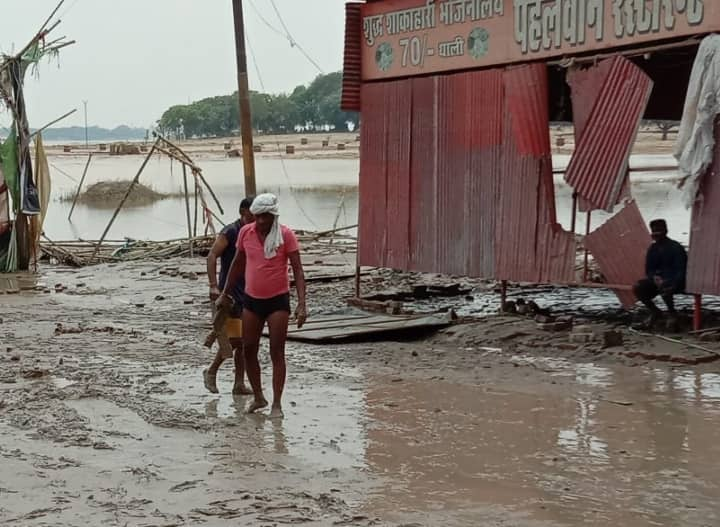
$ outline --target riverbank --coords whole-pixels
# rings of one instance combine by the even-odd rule
[[[283,156],[300,159],[359,159],[360,139],[360,132],[344,133],[319,133],[272,135],[259,135],[254,138],[254,144],[260,150],[254,154],[258,160]],[[239,137],[224,137],[200,139],[182,140],[175,141],[182,149],[195,158],[222,157],[239,155],[241,150],[241,141]],[[658,127],[647,123],[640,128],[632,153],[634,155],[672,155],[677,131],[670,132],[665,141]],[[575,142],[572,126],[557,125],[550,128],[550,138],[553,155],[568,155],[573,153]],[[86,155],[90,151],[102,154],[100,143],[91,143],[88,149],[84,144],[66,144],[57,143],[45,146],[50,156]],[[288,153],[287,147],[292,148],[292,153]]]

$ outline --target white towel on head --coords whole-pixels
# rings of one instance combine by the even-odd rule
[[[274,215],[274,221],[270,231],[266,237],[264,244],[264,251],[266,259],[274,258],[277,254],[277,250],[283,243],[283,239],[279,223],[279,208],[278,199],[274,194],[267,193],[258,195],[253,201],[250,210],[252,214],[256,216],[262,214],[268,213]]]

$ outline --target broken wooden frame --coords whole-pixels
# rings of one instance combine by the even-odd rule
[[[213,235],[217,233],[212,219],[217,217],[210,208],[205,196],[205,189],[210,193],[221,214],[225,213],[216,195],[202,174],[202,169],[196,165],[190,157],[180,148],[159,134],[155,134],[156,139],[145,158],[142,164],[115,210],[101,237],[95,247],[91,260],[95,258],[114,222],[139,180],[149,161],[156,151],[182,164],[183,169],[184,187],[184,196],[186,204],[186,216],[188,228],[188,242],[191,254],[194,254],[193,241],[197,233],[197,208],[198,200],[203,209],[206,227],[206,235],[208,231]],[[191,232],[191,222],[189,202],[189,191],[187,183],[187,171],[188,167],[193,177],[195,184],[196,207],[195,224],[195,232]]]

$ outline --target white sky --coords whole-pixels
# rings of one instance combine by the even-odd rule
[[[32,127],[39,127],[76,107],[79,111],[58,126],[83,125],[82,100],[88,100],[88,124],[111,127],[123,124],[141,127],[151,126],[168,107],[210,96],[232,93],[237,87],[234,36],[231,0],[67,0],[60,11],[63,23],[50,35],[55,38],[62,36],[77,40],[77,44],[61,51],[60,61],[42,61],[39,80],[27,75],[26,98]],[[291,91],[296,85],[310,82],[319,72],[301,53],[261,21],[253,5],[275,29],[283,30],[270,0],[244,0],[247,35],[258,59],[258,64],[267,92]],[[344,33],[344,0],[274,0],[291,34],[326,73],[341,69]],[[9,53],[25,45],[60,0],[0,0],[0,52]],[[254,63],[248,50],[251,89],[262,89]],[[1,115],[0,123],[7,124],[8,115]]]

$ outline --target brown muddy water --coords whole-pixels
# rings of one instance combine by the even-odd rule
[[[132,526],[250,525],[443,526],[714,526],[720,524],[720,369],[717,365],[675,369],[655,363],[620,365],[606,358],[581,362],[564,358],[562,350],[541,347],[530,357],[477,346],[461,347],[439,336],[431,340],[319,346],[294,343],[288,345],[289,374],[283,422],[245,414],[246,399],[229,396],[233,373],[227,365],[220,372],[220,396],[204,392],[200,375],[210,356],[200,344],[210,325],[204,284],[158,274],[157,262],[106,265],[71,273],[61,268],[47,269],[40,282],[69,286],[64,293],[5,295],[0,306],[0,525],[27,526],[127,525]],[[312,285],[310,314],[350,292],[348,285]],[[201,261],[175,260],[166,263],[199,270]],[[269,363],[263,351],[264,382],[269,382]]]
[[[359,164],[357,159],[278,159],[257,159],[257,178],[259,190],[276,192],[281,198],[283,221],[297,229],[323,230],[331,228],[337,219],[338,227],[357,223],[358,199],[357,191]],[[79,238],[99,239],[117,203],[108,203],[102,208],[79,205],[74,212],[72,224],[66,220],[72,203],[56,199],[75,192],[87,158],[77,156],[50,158],[54,200],[51,205],[46,225],[46,233],[52,239],[59,240]],[[109,234],[110,239],[132,238],[143,239],[171,239],[186,236],[185,200],[174,198],[159,201],[153,205],[126,209],[121,212]],[[673,236],[682,241],[688,240],[690,214],[681,204],[680,194],[675,187],[674,172],[648,172],[632,173],[633,192],[646,219],[664,216],[670,223]],[[226,213],[223,217],[225,222],[234,221],[237,206],[244,195],[242,160],[206,156],[196,161],[203,167],[205,176],[216,192]],[[142,163],[141,156],[120,157],[98,156],[92,162],[86,184],[109,180],[131,180]],[[180,167],[164,158],[155,157],[150,163],[140,181],[163,193],[177,193],[182,191],[182,173]],[[571,191],[557,175],[556,182],[558,219],[566,229],[570,229]],[[670,156],[633,156],[631,167],[665,166],[673,163]],[[597,227],[608,218],[606,214],[598,213],[593,216],[592,227]],[[568,156],[554,156],[555,167],[562,168],[567,164]],[[585,215],[578,216],[577,232],[585,233]]]

